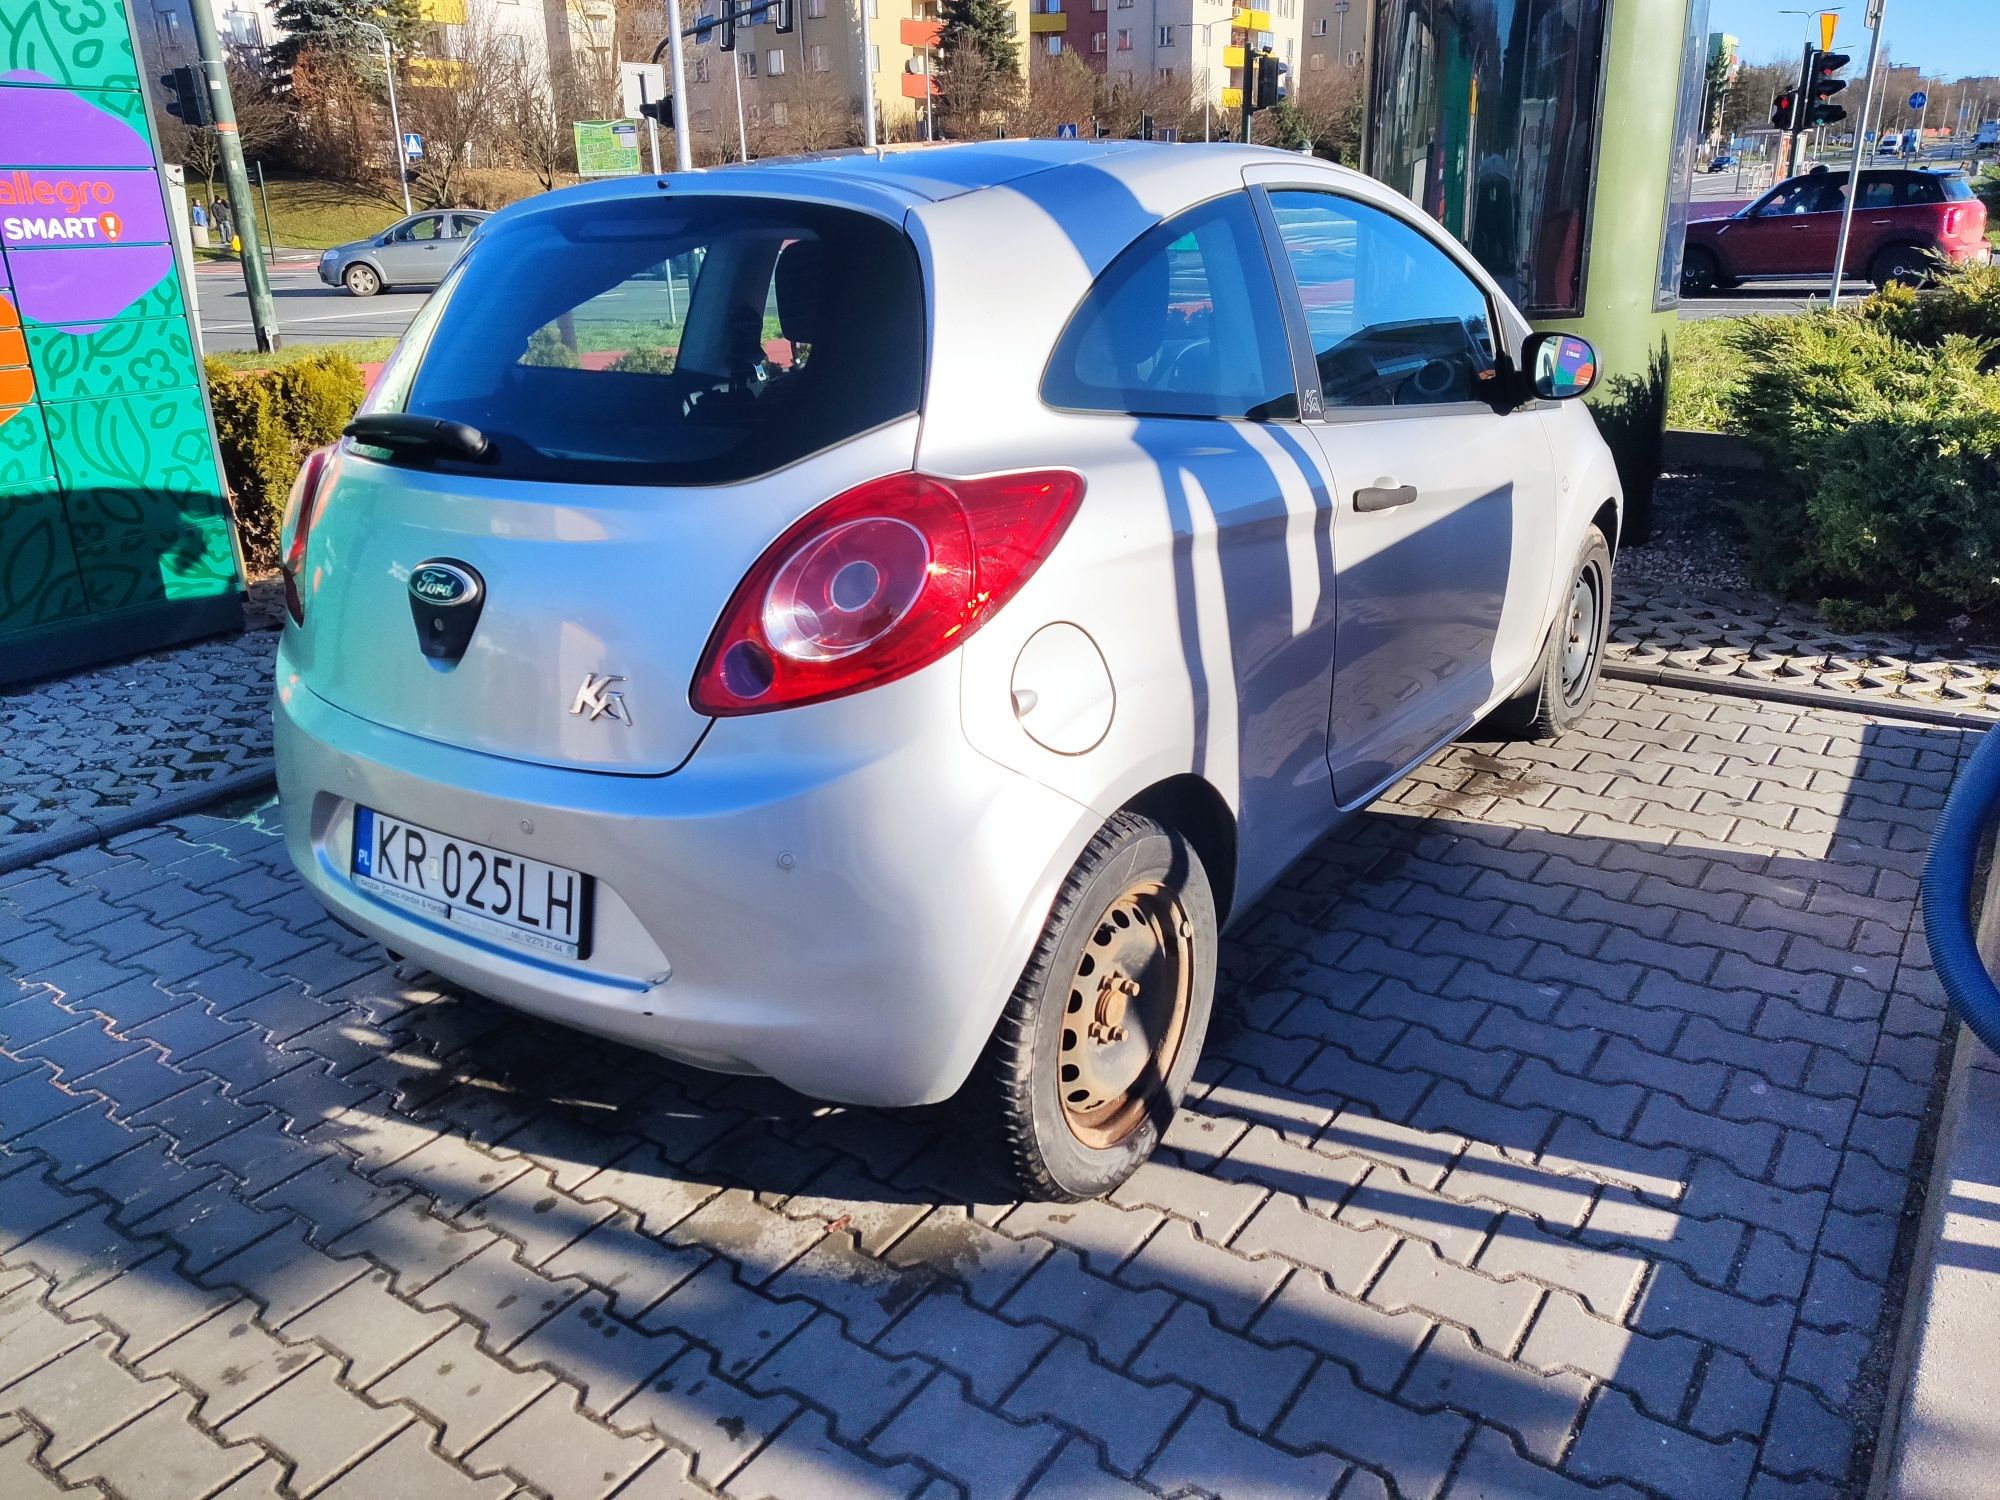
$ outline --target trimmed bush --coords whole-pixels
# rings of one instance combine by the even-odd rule
[[[1969,616],[1992,628],[2000,617],[2000,374],[1991,368],[1992,345],[1952,331],[1939,331],[1944,317],[1919,303],[1892,293],[1849,313],[1745,319],[1731,337],[1750,365],[1739,386],[1725,397],[1732,428],[1758,440],[1772,460],[1774,486],[1743,510],[1754,562],[1787,593],[1817,600],[1823,613],[1838,623],[1859,627],[1943,622]],[[1982,306],[1976,288],[1953,307]],[[1924,341],[1898,336],[1902,328],[1921,329]]]
[[[1858,315],[1904,342],[1935,348],[1952,334],[1994,343],[1986,358],[1987,368],[2000,368],[2000,263],[1959,267],[1938,275],[1932,287],[1921,294],[1908,287],[1893,284],[1859,304]]]
[[[286,499],[304,457],[311,449],[334,441],[354,415],[365,393],[360,367],[342,353],[327,351],[269,369],[234,372],[212,358],[204,363],[226,479],[247,562],[258,572],[275,566],[278,532]]]

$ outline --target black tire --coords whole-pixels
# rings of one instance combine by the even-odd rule
[[[1900,245],[1887,247],[1876,256],[1870,267],[1869,279],[1878,290],[1892,283],[1919,288],[1930,280],[1933,267],[1933,258],[1929,252],[1917,246]]]
[[[1061,887],[1040,939],[959,1102],[969,1128],[993,1143],[996,1170],[1018,1196],[1072,1202],[1102,1195],[1120,1184],[1150,1156],[1178,1106],[1199,1058],[1212,1010],[1218,936],[1217,911],[1205,871],[1187,839],[1149,818],[1120,812],[1093,837]],[[1116,1083],[1129,1072],[1133,1078],[1121,1095]],[[1097,975],[1099,989],[1087,994],[1089,975]],[[1146,951],[1153,955],[1141,966],[1131,960]]]
[[[1589,526],[1570,574],[1570,582],[1536,672],[1522,692],[1496,710],[1487,720],[1490,729],[1512,738],[1549,741],[1563,734],[1589,711],[1599,681],[1608,629],[1613,569],[1611,549],[1601,530]],[[1589,594],[1588,603],[1579,600],[1579,594]]]
[[[343,282],[350,294],[361,298],[371,297],[384,288],[380,275],[373,267],[361,262],[349,266],[343,274]]]
[[[1722,285],[1720,264],[1713,251],[1701,246],[1686,248],[1681,275],[1680,291],[1682,296],[1702,296],[1711,294]]]

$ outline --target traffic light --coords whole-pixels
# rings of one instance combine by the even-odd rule
[[[1796,129],[1796,111],[1800,95],[1797,90],[1782,92],[1774,100],[1770,119],[1772,127],[1781,132],[1790,133]]]
[[[160,76],[160,82],[167,95],[166,113],[191,127],[204,127],[212,122],[208,108],[207,91],[199,67],[182,66]]]
[[[1289,96],[1285,80],[1289,72],[1289,66],[1275,57],[1266,48],[1256,54],[1254,111],[1275,107]]]
[[[1851,59],[1848,55],[1828,52],[1815,52],[1808,69],[1809,89],[1806,117],[1804,123],[1805,128],[1836,123],[1848,117],[1844,107],[1830,102],[1831,98],[1848,87],[1846,80],[1835,76],[1848,65]]]

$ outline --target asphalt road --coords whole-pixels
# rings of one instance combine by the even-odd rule
[[[320,283],[313,261],[280,262],[270,275],[279,329],[285,343],[320,343],[399,336],[423,302],[426,292],[392,290],[364,299]],[[196,292],[204,349],[210,352],[254,349],[256,345],[241,268],[234,263],[206,263],[197,268]]]

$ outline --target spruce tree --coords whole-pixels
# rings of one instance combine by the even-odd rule
[[[398,52],[406,52],[419,39],[424,24],[418,0],[279,0],[272,10],[275,24],[284,34],[268,51],[277,68],[288,73],[301,54],[312,51],[349,51],[375,46],[374,39],[358,31],[358,22],[367,21],[384,29]]]
[[[1008,29],[1009,11],[996,0],[946,0],[941,50],[957,69],[968,70],[982,61],[987,71],[1000,74],[1018,73],[1018,48]]]

